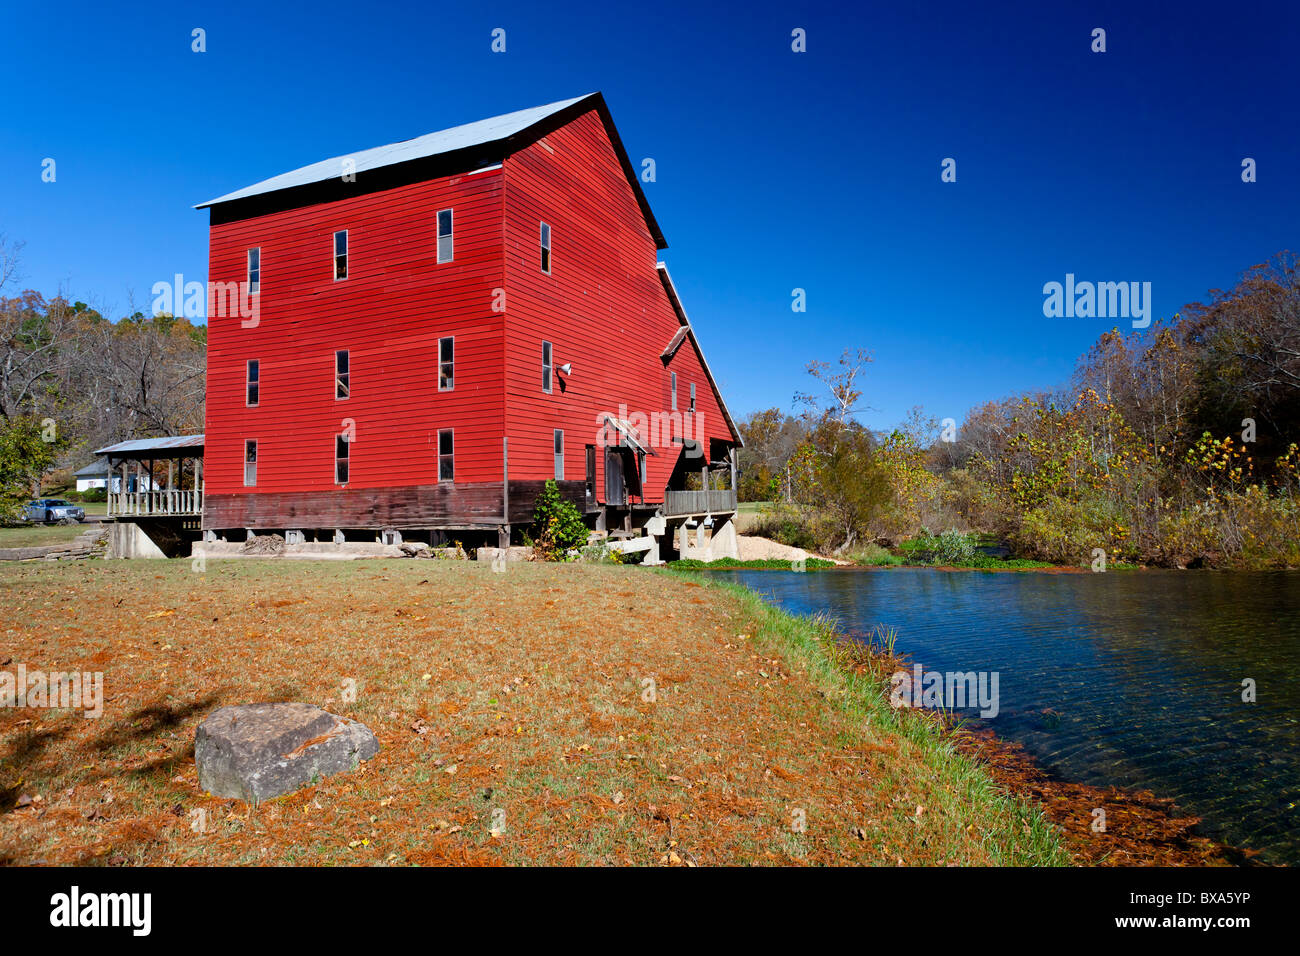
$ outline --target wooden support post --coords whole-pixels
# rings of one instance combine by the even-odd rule
[[[503,510],[502,517],[503,523],[508,525],[510,521],[509,504],[508,447],[508,437],[503,436],[502,442],[503,492]]]

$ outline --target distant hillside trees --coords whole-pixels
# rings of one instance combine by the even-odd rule
[[[0,237],[0,431],[6,434],[28,419],[35,422],[51,457],[40,469],[74,469],[90,462],[94,448],[126,439],[203,431],[206,361],[206,327],[170,315],[148,316],[138,312],[114,322],[83,302],[70,302],[60,295],[50,299],[33,289],[18,291],[21,245]],[[7,448],[32,448],[25,438],[14,437]]]
[[[1102,548],[1111,559],[1166,565],[1203,564],[1246,567],[1300,567],[1300,267],[1288,252],[1250,269],[1230,291],[1211,290],[1208,303],[1193,303],[1172,319],[1138,333],[1105,332],[1082,358],[1062,390],[988,402],[971,411],[954,435],[917,409],[896,429],[861,436],[852,412],[864,393],[860,375],[869,358],[864,351],[846,352],[837,368],[817,361],[808,367],[830,396],[796,396],[806,410],[796,418],[775,408],[755,413],[739,424],[747,445],[742,453],[741,499],[782,502],[766,526],[789,543],[841,551],[870,536],[887,545],[905,537],[952,528],[997,533],[1021,556],[1078,564]],[[846,459],[836,453],[839,443],[852,434],[855,452]],[[858,520],[845,522],[845,502],[859,502]]]

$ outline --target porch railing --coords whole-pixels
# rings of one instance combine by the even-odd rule
[[[664,513],[668,516],[699,514],[717,514],[737,511],[737,498],[735,490],[677,490],[669,489],[665,491]]]
[[[119,516],[178,515],[202,515],[202,490],[172,490],[109,493],[107,515],[111,517]]]

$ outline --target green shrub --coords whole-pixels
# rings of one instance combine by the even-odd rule
[[[572,503],[562,498],[554,480],[547,480],[543,489],[537,500],[534,517],[536,536],[535,550],[546,560],[566,560],[570,551],[578,549],[587,543],[589,532],[580,512]]]
[[[901,565],[905,560],[902,555],[895,555],[885,548],[871,541],[842,555],[843,558],[861,566],[894,566]]]

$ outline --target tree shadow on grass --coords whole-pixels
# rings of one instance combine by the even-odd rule
[[[224,687],[189,703],[160,700],[145,705],[105,729],[91,745],[96,751],[106,752],[177,727],[195,714],[207,710],[220,702],[227,692]]]
[[[12,744],[0,764],[0,814],[13,810],[24,787],[25,772],[53,744],[67,736],[73,727],[72,721],[63,721],[52,728],[34,728],[18,730],[14,735]]]

